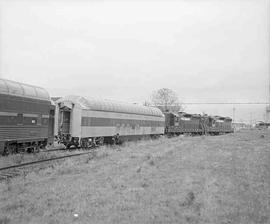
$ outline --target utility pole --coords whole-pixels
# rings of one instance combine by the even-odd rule
[[[267,81],[269,81],[268,85],[269,83],[268,89],[269,87],[268,98],[268,103],[269,103],[267,107],[266,108],[266,122],[269,123],[270,123],[270,65],[268,62],[268,70],[269,80]],[[268,1],[268,11],[270,8],[270,4]],[[268,53],[270,49],[270,45],[268,44],[268,49],[269,47],[268,51]],[[268,32],[268,36],[270,38],[269,32],[269,29]],[[268,43],[269,43],[270,39],[268,38]],[[268,21],[268,25],[269,27],[269,23]],[[269,13],[268,16],[269,18]],[[269,54],[268,55],[269,57]]]
[[[269,96],[268,95],[269,99],[268,98],[269,102],[267,103],[269,103],[267,107],[266,105],[266,122],[269,123],[270,123],[270,70],[269,73],[269,94],[268,92]]]
[[[235,123],[235,110],[236,110],[234,106],[233,108],[233,123]]]

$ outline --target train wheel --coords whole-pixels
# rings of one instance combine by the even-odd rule
[[[104,137],[101,137],[99,143],[101,145],[105,144],[104,143]]]
[[[85,143],[83,139],[80,139],[80,147],[83,149],[85,149]]]
[[[100,146],[104,144],[104,137],[101,137],[99,138],[94,141],[96,144],[96,146]]]
[[[17,152],[17,148],[16,145],[8,145],[6,146],[4,152],[5,150],[5,155],[13,154]]]
[[[34,147],[34,153],[39,153],[40,151],[40,146],[38,145]]]
[[[10,153],[7,147],[5,145],[3,152],[2,151],[2,156],[8,156]]]

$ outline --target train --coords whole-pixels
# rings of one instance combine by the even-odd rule
[[[84,148],[90,148],[104,144],[119,144],[124,141],[146,138],[151,138],[163,135],[171,136],[183,134],[210,134],[214,135],[233,132],[231,124],[232,119],[228,117],[213,116],[194,114],[190,114],[182,112],[175,113],[168,111],[163,113],[159,108],[108,100],[103,100],[72,95],[62,97],[52,102],[49,94],[44,88],[3,79],[0,79],[0,154],[7,155],[11,153],[28,152],[37,152],[56,140],[60,143],[64,144],[67,148],[77,147]]]

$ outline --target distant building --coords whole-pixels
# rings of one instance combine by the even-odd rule
[[[257,123],[255,127],[261,129],[270,129],[270,122],[268,123],[260,121],[260,122]]]
[[[253,127],[249,124],[242,122],[233,122],[232,125],[233,129],[237,131],[238,130],[245,129],[249,129]]]

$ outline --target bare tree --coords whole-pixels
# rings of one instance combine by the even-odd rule
[[[163,111],[167,111],[169,110],[175,112],[179,112],[177,111],[183,110],[183,108],[176,93],[172,90],[167,88],[163,88],[153,92],[151,98],[152,103],[156,106]]]

